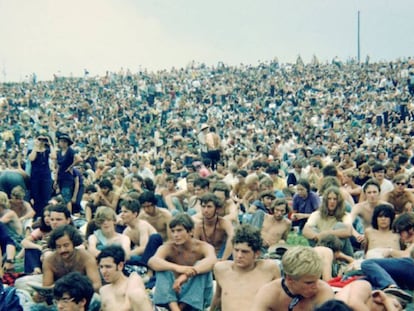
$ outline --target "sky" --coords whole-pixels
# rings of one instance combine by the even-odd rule
[[[85,68],[92,75],[103,75],[107,70],[112,71],[128,68],[134,73],[142,69],[156,70],[184,67],[192,61],[213,65],[222,62],[229,65],[246,64],[256,65],[260,62],[269,61],[277,57],[281,63],[294,62],[299,54],[308,63],[315,54],[320,61],[329,61],[336,56],[343,60],[357,57],[357,12],[360,11],[361,39],[361,61],[368,55],[372,61],[391,60],[412,56],[414,52],[414,20],[412,16],[414,9],[414,0],[212,0],[206,1],[190,0],[0,0],[0,82],[24,80],[34,72],[40,80],[51,80],[54,74],[69,76],[82,76]]]

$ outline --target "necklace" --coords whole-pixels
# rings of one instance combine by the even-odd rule
[[[292,293],[286,285],[285,282],[285,278],[282,278],[281,285],[284,291],[292,300],[289,304],[288,309],[288,311],[292,311],[294,307],[298,304],[303,297],[300,295],[296,295]]]
[[[207,235],[205,227],[205,222],[203,217],[202,223],[203,229],[203,233],[206,240],[209,244],[214,245],[214,240],[217,227],[218,221],[218,217],[216,214],[216,220],[214,226],[213,232],[211,237]]]

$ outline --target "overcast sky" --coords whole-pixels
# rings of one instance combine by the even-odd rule
[[[81,76],[85,67],[93,75],[101,75],[107,70],[118,71],[122,66],[136,72],[139,68],[158,69],[184,66],[193,60],[211,65],[221,61],[228,64],[257,64],[259,60],[266,61],[278,57],[281,62],[293,62],[299,53],[307,63],[314,53],[323,62],[337,56],[344,60],[357,56],[357,10],[361,11],[361,58],[365,59],[367,53],[374,60],[390,60],[414,55],[414,35],[413,0],[187,0],[0,0],[0,81],[21,81],[29,74],[35,72],[40,79],[51,79],[53,74]]]

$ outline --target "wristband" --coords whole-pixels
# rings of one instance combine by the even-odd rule
[[[6,259],[5,262],[10,264],[14,264],[15,263],[14,259]]]

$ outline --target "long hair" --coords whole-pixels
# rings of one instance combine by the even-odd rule
[[[326,189],[323,194],[322,203],[320,209],[321,217],[322,219],[326,219],[329,215],[328,204],[328,195],[332,193],[336,194],[338,200],[336,210],[335,208],[334,215],[333,215],[338,221],[342,221],[342,220],[346,213],[345,204],[345,202],[339,188],[334,186],[333,186]]]

